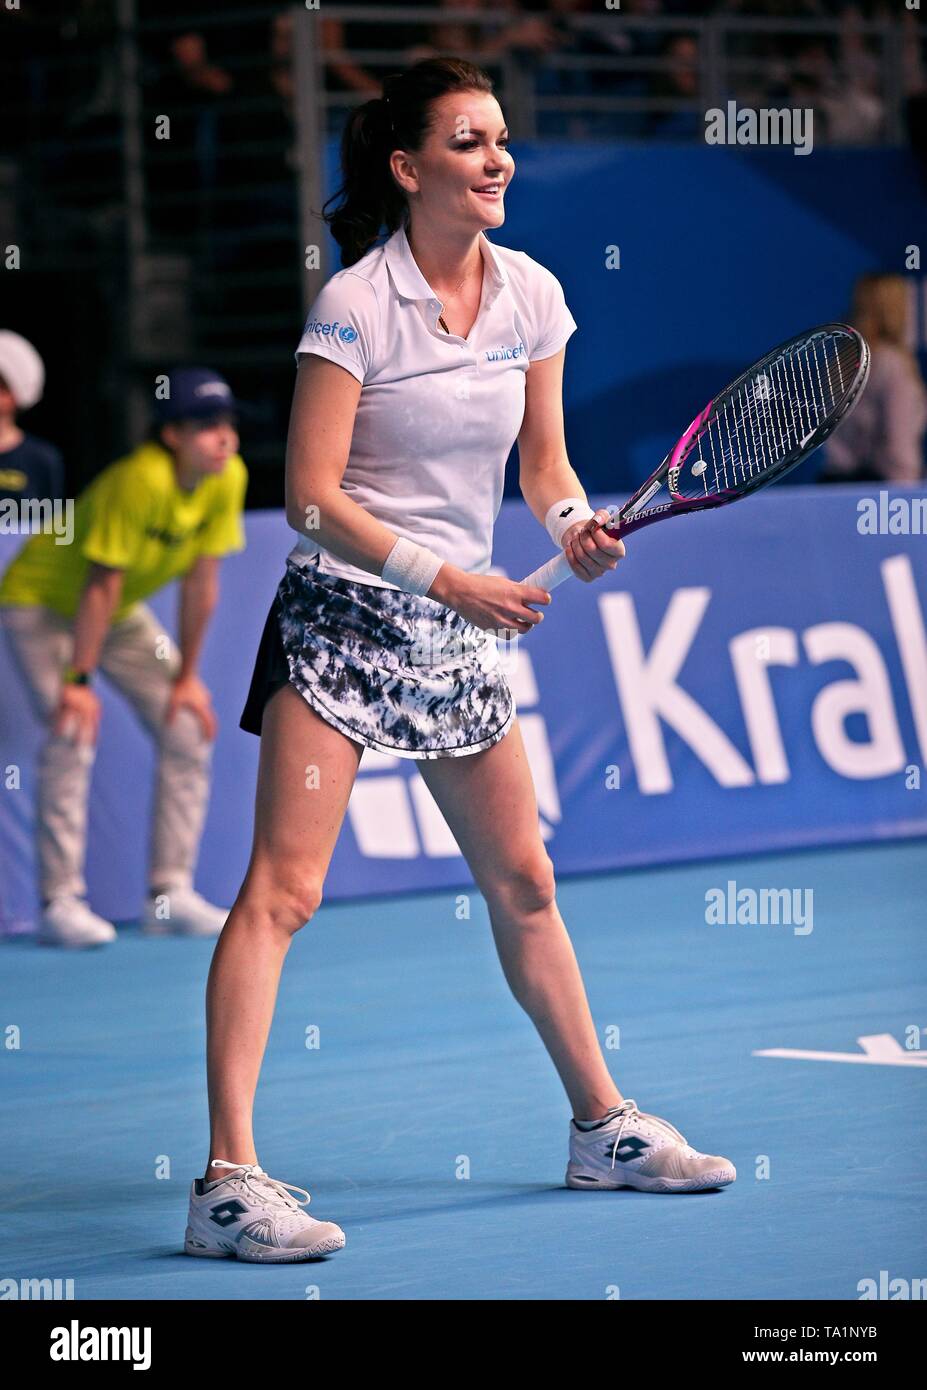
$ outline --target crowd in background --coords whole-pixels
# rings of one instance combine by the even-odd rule
[[[742,30],[727,36],[724,88],[712,95],[751,107],[814,107],[814,144],[877,144],[890,135],[891,105],[900,94],[904,125],[917,150],[927,149],[927,68],[921,16],[894,0],[622,0],[616,11],[595,0],[403,0],[404,8],[422,8],[421,20],[398,22],[385,3],[373,23],[351,19],[352,0],[339,0],[317,11],[329,133],[338,132],[351,105],[381,93],[382,77],[432,53],[456,52],[495,72],[506,63],[527,78],[535,107],[533,130],[541,138],[695,141],[704,135],[704,21],[712,15],[776,20],[771,31]],[[293,68],[294,6],[228,6],[220,17],[192,0],[138,0],[134,83],[143,148],[144,223],[147,246],[186,258],[191,268],[188,298],[198,354],[230,365],[245,361],[257,396],[271,414],[281,391],[272,369],[261,379],[261,361],[287,363],[295,304],[300,303],[301,268],[291,251],[300,223]],[[124,242],[126,191],[124,154],[126,77],[113,0],[76,0],[68,12],[53,16],[32,5],[3,22],[1,111],[16,112],[16,120],[0,119],[0,163],[28,165],[28,193],[17,210],[34,250],[53,261],[65,236],[71,250],[87,238],[97,265],[116,267]],[[903,54],[899,93],[887,90],[882,34],[865,26],[887,20]],[[173,121],[169,141],[156,138],[157,118],[167,111]],[[268,431],[267,456],[279,451],[279,421]],[[621,97],[620,109],[605,110],[595,99]],[[111,299],[120,295],[123,270],[115,268]],[[609,59],[628,60],[619,72],[606,66]]]
[[[919,147],[927,142],[927,72],[923,25],[917,12],[888,0],[625,0],[612,12],[596,0],[405,0],[404,9],[422,8],[421,21],[397,21],[387,4],[373,23],[349,18],[358,0],[340,0],[317,11],[329,134],[338,132],[351,105],[380,93],[383,76],[417,59],[441,52],[460,53],[492,71],[506,61],[523,75],[535,109],[529,133],[541,137],[694,140],[704,135],[706,17],[765,18],[785,26],[769,32],[743,31],[727,36],[721,88],[710,95],[748,107],[815,108],[815,144],[870,144],[900,133],[891,124],[898,95],[904,127]],[[179,0],[137,0],[139,77],[148,205],[156,232],[169,237],[180,207],[192,196],[203,206],[213,192],[222,194],[224,227],[238,227],[244,209],[235,207],[234,190],[262,182],[265,224],[295,216],[295,120],[292,63],[294,7],[228,8],[221,19]],[[39,153],[44,182],[68,185],[67,206],[83,204],[98,217],[123,195],[124,74],[120,69],[114,0],[78,0],[67,17],[53,18],[30,6],[4,27],[2,108],[17,111],[18,121],[0,121],[0,154],[15,158],[24,146]],[[887,83],[883,37],[864,26],[883,19],[902,29],[900,83]],[[170,142],[155,138],[155,117],[166,110],[175,114]],[[655,20],[684,21],[691,14],[693,29],[652,27]],[[434,17],[440,11],[472,14],[470,20]],[[602,99],[618,99],[618,109],[602,109]],[[814,21],[838,26],[815,32]],[[627,64],[616,72],[609,59]]]
[[[741,32],[731,42],[730,55],[740,65],[737,96],[745,104],[815,105],[822,140],[860,144],[881,138],[885,116],[880,39],[862,28],[869,21],[889,20],[904,25],[904,96],[915,99],[926,92],[922,29],[917,12],[890,0],[627,0],[610,12],[597,0],[404,0],[403,9],[423,8],[421,21],[403,22],[390,17],[390,5],[380,5],[384,17],[373,22],[331,17],[325,10],[348,12],[363,0],[340,0],[318,11],[320,43],[326,54],[325,79],[336,125],[344,102],[378,94],[384,73],[439,51],[460,53],[490,68],[504,57],[515,58],[532,70],[537,96],[645,98],[649,103],[693,100],[698,94],[700,26],[690,30],[652,28],[653,19],[704,20],[713,15],[802,22],[779,32]],[[205,162],[216,147],[218,122],[256,109],[283,130],[293,121],[293,95],[290,65],[293,8],[268,3],[266,19],[255,29],[253,5],[237,20],[232,6],[217,25],[194,2],[139,0],[136,12],[143,36],[141,74],[144,88],[198,105],[197,133]],[[38,121],[43,105],[66,108],[72,131],[102,134],[121,114],[114,0],[79,0],[67,17],[55,19],[34,8],[24,10],[4,36],[10,76]],[[632,122],[619,113],[547,113],[537,134],[683,136],[699,133],[694,112],[640,112]],[[608,57],[633,60],[635,69],[617,76],[594,63]],[[472,14],[472,20],[434,18],[434,10]],[[813,31],[813,21],[838,24],[837,31]],[[556,58],[571,59],[570,67],[557,68]]]

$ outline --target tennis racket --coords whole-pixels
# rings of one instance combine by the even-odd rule
[[[868,379],[870,354],[866,340],[850,326],[829,323],[803,333],[779,345],[742,373],[699,413],[657,469],[622,507],[610,506],[610,521],[589,520],[586,530],[590,534],[603,525],[610,537],[623,537],[662,519],[728,505],[780,479],[817,449],[854,407]],[[521,582],[550,590],[574,574],[563,551]]]

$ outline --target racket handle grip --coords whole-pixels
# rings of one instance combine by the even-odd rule
[[[524,584],[539,587],[549,592],[567,579],[572,576],[572,570],[564,552],[562,551],[522,580]],[[620,514],[620,508],[611,504],[606,509],[609,514],[609,522],[618,525],[613,519]],[[586,528],[591,531],[609,523],[607,522],[589,521]]]
[[[565,553],[561,552],[541,566],[520,582],[524,584],[544,589],[549,592],[572,575],[572,571]]]

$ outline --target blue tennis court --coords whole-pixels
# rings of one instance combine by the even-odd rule
[[[558,900],[575,944],[600,1039],[621,1093],[676,1124],[692,1144],[733,1158],[739,1179],[726,1190],[684,1197],[565,1189],[569,1108],[534,1028],[511,998],[496,959],[484,904],[474,895],[470,920],[458,920],[456,892],[324,905],[289,955],[257,1100],[258,1155],[265,1167],[312,1192],[311,1213],[345,1228],[347,1248],[326,1261],[273,1267],[190,1259],[181,1254],[189,1182],[202,1171],[206,1141],[202,998],[212,943],[144,937],[129,923],[108,951],[69,953],[13,942],[3,947],[4,1084],[1,1089],[6,1211],[5,1273],[19,1278],[72,1280],[75,1299],[462,1299],[858,1299],[860,1281],[922,1276],[927,1188],[923,1158],[927,1051],[911,1029],[927,1028],[923,940],[927,866],[923,841],[566,879]],[[706,893],[732,882],[741,888],[794,886],[813,893],[812,929],[799,935],[791,925],[706,924]],[[757,1055],[769,1049],[864,1056],[862,1037],[876,1060],[864,1063]]]
[[[305,1344],[292,1304],[379,1304],[396,1335],[395,1303],[494,1304],[618,1301],[619,1372],[691,1378],[699,1350],[715,1371],[793,1344],[784,1360],[901,1360],[902,1309],[927,1299],[927,269],[927,4],[689,0],[417,0],[410,4],[78,0],[64,12],[0,4],[0,347],[0,1174],[4,1182],[0,1290],[26,1358],[126,1363],[267,1378],[271,1353]],[[222,1301],[246,1304],[233,1335],[201,1335]]]

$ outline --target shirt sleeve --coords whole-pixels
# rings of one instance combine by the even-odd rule
[[[537,265],[538,274],[534,300],[536,333],[535,342],[529,354],[529,361],[540,360],[553,356],[563,347],[578,326],[565,302],[564,292],[557,278],[543,266]]]
[[[111,568],[123,570],[130,568],[145,541],[147,529],[154,517],[154,500],[147,488],[141,487],[132,470],[111,466],[92,485],[87,499],[92,509],[90,521],[79,552],[90,561]]]
[[[379,322],[379,311],[374,288],[369,281],[358,275],[346,271],[337,273],[323,288],[311,307],[296,353],[297,363],[304,354],[319,355],[343,367],[363,384],[370,370]]]
[[[202,555],[218,557],[243,550],[246,546],[243,524],[243,510],[248,478],[247,469],[240,455],[234,455],[228,461],[221,477],[215,507],[200,538],[199,550]]]

